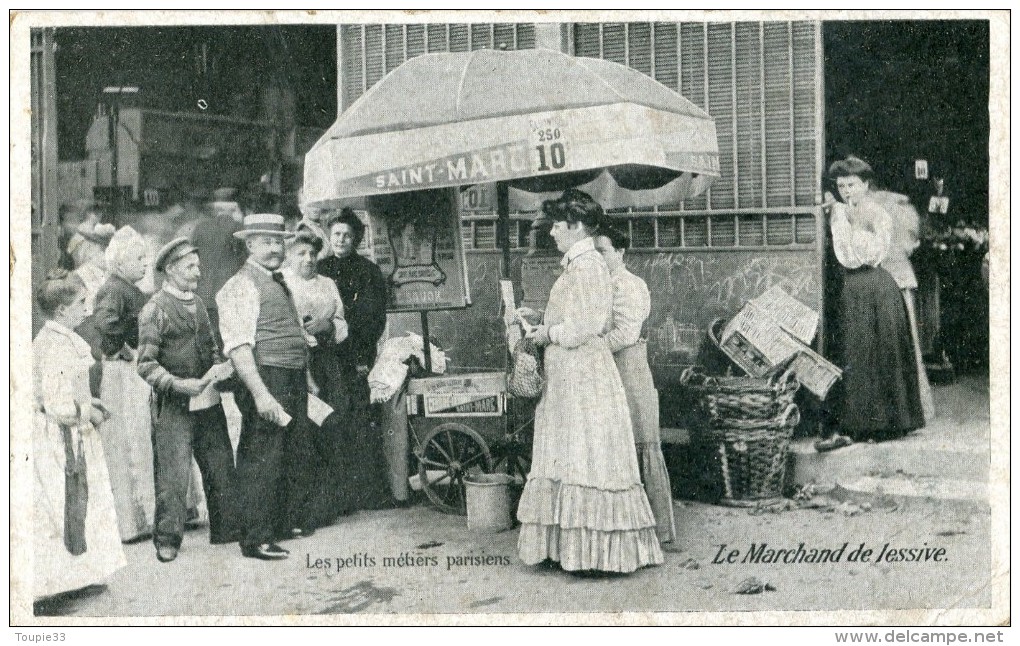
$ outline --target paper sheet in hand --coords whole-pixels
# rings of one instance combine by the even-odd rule
[[[499,281],[503,307],[504,312],[503,317],[504,322],[508,325],[514,322],[516,308],[513,285],[511,280],[501,280]]]
[[[233,364],[229,361],[225,361],[212,366],[202,378],[208,379],[213,383],[217,383],[226,380],[234,374]]]
[[[286,426],[292,421],[292,417],[280,406],[280,418],[279,424],[282,428]]]
[[[516,306],[512,281],[508,280],[499,280],[503,307],[503,318],[508,348],[512,351],[523,336],[521,330],[524,324],[520,322],[516,314]]]
[[[194,396],[189,399],[189,411],[205,410],[221,402],[221,397],[219,391],[215,388],[215,384],[225,380],[233,375],[234,371],[232,363],[225,361],[214,365],[203,375],[202,379],[210,380],[208,386],[198,395]]]
[[[196,411],[208,409],[220,403],[221,399],[219,391],[215,387],[214,382],[210,382],[206,387],[199,395],[193,396],[189,399],[189,411]]]
[[[322,400],[309,392],[307,406],[307,414],[310,420],[318,426],[322,425],[324,421],[330,414],[334,412],[332,408]]]

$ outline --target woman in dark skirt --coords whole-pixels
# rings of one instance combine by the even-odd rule
[[[329,403],[334,408],[339,440],[347,457],[342,486],[348,511],[386,508],[393,505],[383,444],[382,430],[370,401],[370,391],[367,376],[376,358],[376,346],[386,326],[386,283],[378,266],[356,253],[365,233],[365,226],[351,209],[344,209],[328,221],[326,228],[331,255],[319,261],[318,272],[335,283],[343,303],[349,330],[347,338],[333,348],[329,364],[332,375],[328,381],[332,385]]]
[[[818,445],[819,451],[845,445],[847,437],[860,441],[894,439],[924,425],[917,368],[907,311],[897,283],[881,265],[889,250],[893,226],[889,213],[868,196],[872,168],[855,157],[833,164],[830,171],[843,201],[834,204],[830,213],[834,252],[844,273],[837,325],[839,358],[844,373],[835,411],[839,435]]]

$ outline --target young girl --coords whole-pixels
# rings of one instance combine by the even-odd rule
[[[86,318],[86,289],[79,279],[63,270],[52,270],[39,290],[37,297],[40,309],[48,319],[33,342],[33,378],[36,408],[33,427],[34,504],[35,514],[34,549],[34,595],[37,599],[99,583],[127,563],[118,533],[115,508],[101,440],[95,428],[106,416],[105,407],[90,394],[88,372],[94,362],[89,345],[73,330]]]

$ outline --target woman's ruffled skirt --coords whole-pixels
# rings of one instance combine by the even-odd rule
[[[562,568],[569,571],[592,570],[627,573],[649,565],[663,563],[663,557],[656,531],[656,524],[643,488],[639,484],[622,491],[608,491],[543,479],[528,481],[518,509],[518,518],[522,523],[518,546],[521,559],[530,566],[548,559],[558,561]]]

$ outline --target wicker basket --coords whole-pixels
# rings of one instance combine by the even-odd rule
[[[681,382],[698,395],[701,421],[691,429],[691,440],[694,445],[709,454],[713,480],[721,485],[723,504],[752,505],[782,497],[790,440],[800,420],[799,410],[793,399],[799,387],[797,380],[789,372],[766,379],[743,377],[707,377],[695,369],[688,369],[682,376]]]
[[[722,503],[740,506],[756,504],[781,498],[786,472],[788,450],[793,431],[799,421],[799,412],[795,404],[791,404],[779,417],[763,422],[745,422],[742,428],[730,427],[707,427],[692,435],[692,439],[714,454],[712,462],[718,470],[713,474],[722,485]]]
[[[704,414],[713,425],[729,426],[735,421],[761,421],[774,419],[791,405],[800,385],[793,372],[778,373],[769,378],[737,377],[721,377],[705,376],[696,366],[685,370],[681,377],[681,384],[699,395],[701,406]]]

